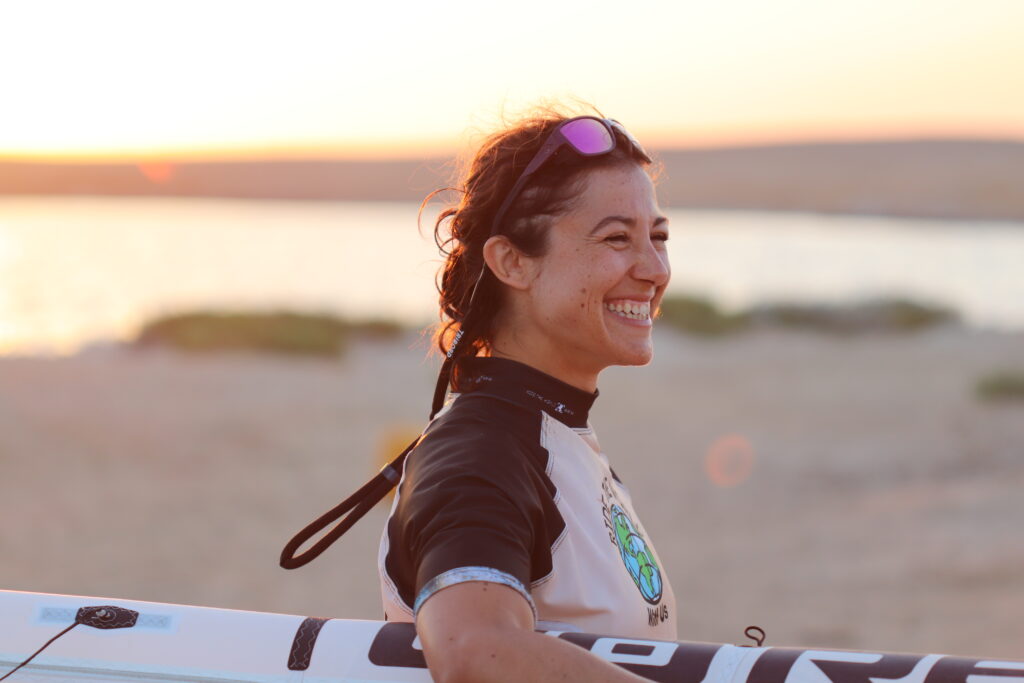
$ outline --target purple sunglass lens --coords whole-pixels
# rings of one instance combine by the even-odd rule
[[[601,122],[595,119],[585,118],[569,122],[561,128],[561,134],[582,154],[597,154],[611,151],[614,147],[614,140],[608,128]]]

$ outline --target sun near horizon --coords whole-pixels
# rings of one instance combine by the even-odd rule
[[[0,45],[0,81],[6,100],[0,111],[0,159],[81,161],[292,158],[410,159],[453,155],[499,124],[502,117],[547,99],[588,102],[621,121],[651,149],[772,144],[791,142],[908,138],[1024,139],[1024,41],[1019,40],[1024,3],[1000,0],[980,4],[954,0],[867,0],[854,6],[786,0],[709,5],[692,2],[645,2],[614,12],[576,0],[557,4],[526,0],[514,11],[454,0],[403,9],[398,17],[386,6],[307,2],[285,11],[229,2],[214,5],[185,1],[168,10],[119,0],[86,5],[19,5],[0,14],[6,33]]]
[[[416,161],[454,157],[463,153],[469,146],[455,137],[444,141],[412,141],[401,144],[387,143],[352,145],[268,143],[232,147],[206,146],[115,148],[0,150],[0,163],[54,163],[70,165],[103,164],[131,164],[146,165],[221,162],[327,161]],[[1024,132],[939,128],[931,131],[921,128],[852,131],[845,129],[807,129],[767,131],[760,134],[710,135],[699,138],[682,138],[677,134],[645,134],[642,130],[636,135],[648,149],[658,153],[675,150],[744,148],[770,146],[837,143],[844,144],[933,140],[937,141],[960,140],[1024,143]]]

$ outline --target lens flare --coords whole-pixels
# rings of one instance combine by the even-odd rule
[[[755,459],[755,452],[749,440],[742,435],[730,434],[719,437],[708,448],[705,458],[705,472],[709,480],[716,486],[725,488],[737,486],[747,480],[753,471]]]
[[[175,176],[175,168],[174,164],[167,162],[149,162],[138,164],[139,171],[151,182],[155,184],[163,184],[168,182]]]

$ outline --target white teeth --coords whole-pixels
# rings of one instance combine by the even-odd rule
[[[650,308],[650,304],[646,302],[641,303],[627,302],[611,302],[606,304],[606,308],[611,311],[630,319],[645,320],[649,318]]]

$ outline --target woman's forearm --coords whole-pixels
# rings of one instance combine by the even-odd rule
[[[457,658],[446,657],[445,665],[439,662],[434,666],[428,654],[427,661],[435,680],[444,683],[474,683],[540,681],[608,683],[634,683],[645,680],[565,640],[522,629],[496,629],[483,632],[469,633],[459,638],[462,642],[449,644],[461,655]]]

